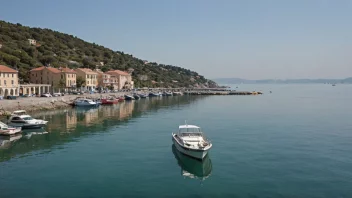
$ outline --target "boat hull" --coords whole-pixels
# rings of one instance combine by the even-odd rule
[[[10,123],[10,126],[15,127],[21,127],[23,129],[38,129],[42,128],[46,126],[46,122],[44,125],[44,123],[40,124],[24,124]]]
[[[203,160],[205,156],[207,156],[209,150],[198,150],[186,148],[179,144],[177,140],[175,138],[173,133],[172,135],[172,139],[175,146],[178,151],[188,156],[199,160]]]
[[[0,130],[0,135],[14,135],[18,133],[21,133],[21,127],[17,128],[11,128],[3,130]]]
[[[116,104],[120,101],[118,100],[112,100],[102,99],[101,102],[102,105],[111,105]]]

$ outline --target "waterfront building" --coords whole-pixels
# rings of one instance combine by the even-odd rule
[[[134,87],[134,81],[133,83],[131,74],[128,73],[120,70],[114,70],[106,72],[108,74],[115,77],[117,81],[117,89],[133,89]]]
[[[51,85],[52,89],[53,92],[58,91],[67,91],[70,89],[74,89],[76,86],[76,73],[74,70],[67,68],[58,68],[42,66],[34,69],[30,70],[30,81],[31,83],[40,84],[44,84]],[[45,92],[49,92],[49,90],[45,91],[38,91],[42,93]]]
[[[0,96],[6,97],[10,95],[13,96],[18,96],[19,94],[19,86],[18,71],[9,67],[2,65],[0,65]]]
[[[77,76],[78,77],[80,77],[84,79],[85,80],[85,84],[80,88],[83,90],[87,90],[91,91],[96,89],[98,85],[98,73],[93,71],[93,70],[86,68],[78,68],[77,70],[76,68]]]

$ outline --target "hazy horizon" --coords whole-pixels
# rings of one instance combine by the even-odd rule
[[[222,78],[267,79],[317,79],[321,78],[340,79],[352,76],[352,58],[350,54],[352,50],[352,1],[320,1],[316,0],[308,1],[281,1],[277,0],[265,1],[234,1],[228,0],[212,1],[204,0],[184,1],[163,1],[159,0],[141,1],[121,1],[103,0],[98,2],[92,0],[82,1],[48,1],[42,0],[24,1],[14,0],[2,2],[2,11],[0,15],[0,19],[13,23],[20,23],[26,26],[48,28],[65,33],[74,35],[84,40],[102,45],[115,50],[123,51],[136,57],[158,63],[174,65],[193,70],[211,79]]]

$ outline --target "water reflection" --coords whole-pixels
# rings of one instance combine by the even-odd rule
[[[106,132],[110,128],[118,126],[146,114],[150,114],[158,111],[164,108],[178,108],[191,104],[205,97],[185,96],[179,96],[175,97],[164,97],[152,98],[135,101],[130,101],[122,102],[118,104],[110,106],[101,106],[97,108],[78,108],[39,112],[32,114],[34,118],[49,120],[48,124],[44,131],[25,131],[22,138],[18,137],[17,142],[0,150],[0,162],[29,153],[33,151],[45,149],[55,149],[55,146],[64,144],[68,142],[75,141],[75,139],[93,134]],[[8,145],[9,143],[5,142],[4,144]]]
[[[197,160],[193,158],[187,156],[183,154],[176,149],[175,145],[172,145],[172,151],[174,155],[177,160],[178,164],[181,168],[181,174],[182,176],[194,179],[198,179],[202,181],[209,177],[212,171],[212,164],[208,154],[203,160],[204,161]]]
[[[0,136],[0,149],[5,149],[11,147],[14,142],[22,138],[22,134],[18,134],[14,136]]]

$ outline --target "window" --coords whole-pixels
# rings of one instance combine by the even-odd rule
[[[11,80],[11,84],[14,85],[14,80]]]
[[[12,74],[12,77],[14,77],[14,74]]]
[[[3,77],[5,77],[5,73],[3,73]]]
[[[7,77],[9,77],[9,74],[7,74]]]
[[[6,85],[6,80],[4,80],[4,85]]]

